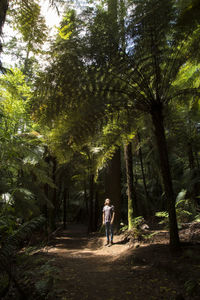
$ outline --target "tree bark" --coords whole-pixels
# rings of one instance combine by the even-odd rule
[[[195,151],[195,155],[197,167],[199,169],[200,168],[198,155],[198,151]]]
[[[129,230],[133,229],[133,218],[137,216],[138,216],[137,199],[136,191],[135,191],[133,183],[133,170],[132,151],[132,145],[130,141],[129,143],[124,145],[124,152],[126,168],[127,185],[128,189],[128,228]]]
[[[52,201],[53,207],[51,211],[51,226],[52,230],[55,230],[56,228],[56,224],[58,212],[58,208],[57,193],[57,189],[55,188],[53,188],[52,193]],[[53,164],[52,177],[53,182],[56,186],[56,176],[57,162],[55,157],[51,157],[50,160],[51,160]]]
[[[47,205],[47,201],[43,206],[42,211],[44,215],[46,220],[45,225],[45,233],[47,237],[48,235],[49,219],[49,210]],[[44,185],[44,192],[47,199],[49,200],[50,196],[50,188],[48,184],[46,182]],[[49,168],[50,160],[49,156],[47,155],[46,155],[45,160],[45,161],[48,165],[48,169]],[[48,151],[46,147],[46,154],[47,152]],[[50,174],[47,175],[50,176]]]
[[[89,217],[89,213],[88,198],[87,191],[86,180],[84,180],[84,200],[85,206],[87,217]]]
[[[30,44],[31,40],[29,40],[26,48],[27,49],[26,52],[26,56],[24,62],[23,74],[26,75],[27,75],[28,71],[28,64],[30,52]]]
[[[145,194],[146,201],[146,205],[147,215],[149,212],[149,196],[147,188],[145,175],[144,168],[143,159],[143,155],[141,145],[139,145],[139,155],[141,169],[143,182]],[[138,142],[140,144],[141,143],[141,139],[139,131],[137,132]]]
[[[119,47],[119,37],[118,18],[118,0],[108,0],[108,15],[110,24],[109,37],[109,51],[110,49],[109,57],[111,61],[113,57],[117,52]]]
[[[67,214],[66,207],[68,195],[68,191],[65,187],[63,197],[63,228],[66,229]]]
[[[89,217],[88,228],[88,232],[90,232],[94,231],[94,176],[92,173],[89,177]]]
[[[7,12],[8,8],[8,0],[4,0],[4,1],[1,0],[0,3],[0,37],[2,34],[2,29],[5,22]],[[0,43],[0,54],[2,50],[1,45],[1,40]]]
[[[95,196],[95,201],[94,205],[95,203],[94,212],[94,230],[96,231],[98,227],[99,211],[99,194],[97,190],[96,189]]]
[[[115,217],[114,226],[116,230],[118,230],[120,226],[121,216],[121,165],[120,148],[118,148],[115,153],[111,160],[108,163],[108,165],[106,169],[105,180],[105,196],[110,199],[115,208]]]
[[[163,112],[163,108],[161,103],[153,106],[151,112],[152,119],[154,127],[158,151],[160,160],[160,164],[162,176],[167,202],[169,217],[170,244],[170,248],[173,250],[178,250],[180,246],[177,222],[175,206],[175,199],[172,182],[170,167],[169,162],[167,145],[164,127]]]
[[[191,171],[194,169],[195,165],[194,156],[192,147],[192,143],[189,141],[187,144],[188,155],[189,167]]]
[[[46,220],[45,223],[45,232],[46,236],[48,236],[48,232],[49,220],[49,216],[47,204],[46,202],[42,208],[42,212],[44,215]],[[45,195],[47,198],[48,200],[49,198],[49,188],[48,184],[45,184],[44,187]]]
[[[119,10],[118,8],[119,12],[118,14],[119,16],[119,23],[120,29],[119,27],[120,33],[120,41],[121,47],[124,52],[126,51],[126,29],[125,20],[126,12],[125,1],[123,0],[119,0]]]

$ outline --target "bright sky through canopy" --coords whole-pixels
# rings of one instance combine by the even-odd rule
[[[41,13],[45,18],[46,24],[49,29],[48,36],[50,38],[54,36],[57,32],[57,27],[59,27],[59,24],[62,19],[63,13],[66,8],[67,5],[76,9],[77,12],[79,13],[89,5],[91,6],[93,4],[87,4],[89,3],[85,0],[74,0],[73,3],[62,5],[58,5],[57,3],[57,8],[54,6],[50,6],[50,1],[46,0],[42,0],[38,2],[41,8]],[[6,22],[3,29],[3,34],[4,44],[8,43],[11,39],[11,38],[15,36],[19,39],[20,39],[20,34],[15,32],[9,22]],[[14,57],[7,53],[1,53],[1,59],[5,67],[14,67],[14,65],[18,62],[18,58]],[[45,42],[43,46],[43,50],[47,50],[49,46],[49,42]]]
[[[41,10],[41,14],[45,17],[46,23],[49,29],[49,31],[48,35],[50,36],[54,36],[57,31],[56,27],[58,27],[60,22],[62,18],[62,15],[63,7],[59,7],[59,14],[55,7],[50,7],[48,1],[43,0],[41,1],[40,2]],[[10,39],[11,37],[16,35],[16,33],[14,32],[12,27],[7,23],[6,22],[3,29],[4,39],[4,43],[7,43]],[[14,65],[17,61],[15,60],[9,55],[2,53],[2,61],[5,66],[9,66],[10,67]],[[44,48],[48,47],[47,43],[45,46],[44,44]]]
[[[60,14],[59,15],[56,9],[57,8],[49,7],[49,2],[44,0],[40,2],[41,8],[41,12],[43,16],[44,16],[46,20],[46,25],[50,28],[54,28],[52,27],[58,26],[62,16],[61,8],[60,10]]]

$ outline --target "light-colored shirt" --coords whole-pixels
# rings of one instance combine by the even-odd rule
[[[114,207],[112,204],[111,206],[105,205],[103,208],[104,217],[104,221],[105,223],[107,222],[111,222],[113,211],[114,213]]]

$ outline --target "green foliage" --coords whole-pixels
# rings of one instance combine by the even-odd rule
[[[63,19],[61,24],[61,28],[59,28],[59,35],[62,39],[67,40],[69,39],[71,35],[75,32],[77,25],[76,23],[77,19],[75,10],[71,10],[67,11]]]
[[[18,3],[14,3],[12,8],[11,6],[10,9],[10,14],[13,16],[16,29],[22,34],[23,40],[27,43],[28,51],[39,52],[40,48],[44,41],[46,37],[47,28],[45,24],[45,19],[41,16],[40,11],[40,7],[36,2],[32,0],[27,0],[29,1],[15,1]]]
[[[156,212],[155,215],[156,216],[160,218],[162,218],[162,220],[158,223],[160,224],[164,224],[168,223],[168,218],[169,214],[167,212],[163,211],[164,212]]]
[[[198,294],[200,287],[200,282],[197,280],[194,279],[190,279],[184,283],[184,287],[188,296],[189,294],[190,296]]]
[[[130,230],[134,232],[134,235],[139,236],[141,232],[141,226],[144,222],[144,218],[142,216],[138,216],[138,217],[133,218],[132,222],[133,226],[134,227]],[[121,230],[119,231],[124,232],[128,230],[128,225],[125,225],[119,229]]]
[[[34,288],[33,292],[40,296],[44,300],[50,293],[53,297],[53,289],[54,283],[56,280],[58,273],[58,269],[54,266],[53,265],[54,261],[53,259],[46,261],[47,260],[41,258],[36,260],[33,256],[29,256],[27,262],[29,261],[29,262],[32,266],[32,270],[28,268],[29,269],[25,271],[23,275],[23,281],[27,283],[25,284],[27,285],[33,282],[34,282]]]
[[[31,299],[46,299],[51,296],[54,297],[57,292],[58,291],[54,291],[54,284],[59,276],[58,269],[54,265],[54,259],[48,259],[44,254],[40,252],[41,248],[37,245],[38,246],[25,248],[25,251],[20,252],[15,259],[15,272],[14,276],[24,294]],[[4,277],[0,278],[0,292],[7,288],[7,292],[10,290],[7,284],[10,278],[4,273]],[[17,292],[14,287],[11,287],[13,293]]]
[[[2,112],[5,118],[1,118],[7,133],[2,132],[3,128],[1,127],[1,133],[8,134],[16,134],[20,132],[24,132],[27,125],[28,127],[30,123],[29,119],[30,117],[27,112],[28,104],[30,100],[31,94],[31,90],[25,81],[25,77],[21,71],[17,69],[11,69],[11,73],[8,73],[4,75],[1,75],[0,80],[0,88],[1,106]]]
[[[158,234],[157,232],[150,232],[152,233],[148,233],[142,234],[142,238],[147,241],[151,241],[151,240],[154,236]]]
[[[137,216],[139,217],[135,217],[133,220],[133,225],[135,229],[139,229],[142,224],[143,222],[144,224],[144,220],[143,216]]]
[[[14,209],[9,203],[3,204],[1,202],[0,219],[0,234],[1,244],[3,244],[8,237],[9,235],[13,234],[14,231],[17,227],[17,223],[16,218],[14,214]]]
[[[196,208],[194,204],[191,200],[192,199],[185,199],[186,194],[186,190],[182,190],[178,195],[176,201],[176,208],[177,220],[180,227],[181,225],[181,223],[188,222],[192,221],[197,219],[197,215]],[[155,216],[156,216],[162,219],[161,220],[159,223],[159,224],[163,224],[168,225],[168,216],[169,216],[167,212],[163,211],[164,212],[156,212]]]
[[[125,225],[121,227],[120,230],[122,232],[124,232],[128,230],[128,225]]]
[[[190,49],[184,32],[179,35],[180,28],[178,22],[179,9],[172,0],[163,2],[154,0],[148,1],[142,1],[128,2],[129,8],[122,7],[121,16],[117,15],[116,1],[108,2],[108,11],[103,7],[93,7],[80,13],[68,10],[61,23],[60,32],[52,46],[52,54],[49,58],[49,64],[45,70],[39,74],[33,103],[35,120],[49,126],[48,145],[52,151],[58,158],[60,163],[68,163],[73,162],[81,170],[72,174],[74,180],[89,178],[90,173],[95,174],[95,178],[98,183],[98,176],[113,156],[117,147],[121,146],[123,142],[135,138],[135,132],[140,126],[145,127],[143,136],[146,140],[141,143],[145,150],[144,161],[149,196],[142,191],[143,180],[139,158],[134,158],[134,166],[137,171],[135,178],[142,214],[148,204],[153,212],[158,209],[166,209],[163,194],[163,174],[155,141],[151,131],[153,126],[150,118],[144,117],[143,112],[148,112],[152,116],[155,111],[160,111],[160,119],[162,115],[169,116],[180,124],[172,124],[170,119],[166,121],[166,136],[168,141],[173,140],[173,125],[177,126],[179,133],[179,143],[176,149],[177,162],[171,154],[170,159],[173,167],[173,180],[176,192],[182,188],[188,188],[182,177],[183,186],[179,186],[176,164],[180,166],[180,172],[186,172],[186,162],[182,167],[180,158],[185,162],[187,154],[179,155],[183,143],[180,128],[184,134],[188,133],[187,138],[191,137],[190,131],[184,112],[188,113],[188,108],[181,104],[176,104],[178,99],[189,101],[192,107],[192,96],[198,97],[198,68],[189,61]],[[177,111],[177,117],[173,115],[172,110]],[[136,141],[136,156],[139,148]],[[185,213],[185,218],[190,216]]]
[[[197,214],[194,219],[196,223],[197,222],[200,222],[200,214]]]
[[[1,272],[0,277],[0,295],[3,295],[4,294],[4,290],[5,292],[8,288],[9,284],[9,277],[5,272]]]
[[[13,279],[15,283],[17,280],[15,276],[17,275],[12,272],[15,263],[17,252],[22,248],[25,241],[25,240],[30,238],[32,233],[37,230],[41,228],[44,224],[45,220],[44,217],[41,216],[36,218],[31,220],[31,221],[20,226],[19,229],[14,232],[7,237],[1,247],[0,252],[0,265],[1,275],[2,273],[6,273],[9,279],[8,282],[10,283]],[[5,283],[1,281],[0,284],[2,294],[4,292],[4,288],[8,287],[4,287]]]
[[[49,208],[53,207],[51,199],[48,199],[44,188],[46,184],[51,189],[57,188],[51,177],[52,167],[45,162],[46,150],[46,146],[40,134],[33,130],[33,123],[30,117],[29,105],[31,96],[31,87],[26,83],[25,76],[19,69],[12,69],[12,73],[1,76],[0,80],[1,102],[1,118],[0,137],[1,159],[0,172],[1,176],[0,183],[0,194],[2,198],[2,203],[0,209],[0,213],[4,218],[6,210],[10,210],[7,221],[3,220],[4,235],[11,232],[16,223],[16,219],[20,218],[27,221],[36,216],[40,215],[42,210],[45,205]],[[9,204],[4,199],[9,198]],[[8,222],[6,226],[5,222]]]
[[[3,247],[1,248],[0,255],[1,267],[7,263],[9,264],[9,259],[14,255],[15,255],[18,250],[23,246],[23,242],[28,238],[30,238],[31,234],[36,230],[40,228],[44,225],[45,219],[43,216],[39,216],[26,223],[22,225],[14,232],[10,235],[8,237],[5,241]]]
[[[1,114],[2,126],[0,130],[1,163],[0,168],[0,191],[2,195],[9,193],[12,200],[10,205],[14,210],[9,216],[8,224],[3,218],[2,233],[8,236],[15,226],[12,222],[12,217],[22,217],[27,220],[49,210],[52,220],[60,217],[54,215],[54,207],[57,215],[61,214],[65,190],[70,188],[70,200],[72,204],[69,209],[70,221],[77,210],[78,205],[82,207],[89,197],[91,175],[95,178],[95,192],[100,193],[99,205],[101,204],[104,191],[104,173],[116,150],[124,143],[133,141],[133,149],[134,184],[138,198],[139,214],[153,213],[158,210],[164,211],[156,214],[164,223],[168,218],[166,201],[167,193],[162,192],[166,189],[163,183],[163,173],[155,138],[152,133],[155,125],[151,119],[155,112],[160,111],[160,117],[164,116],[165,133],[169,151],[169,158],[172,169],[172,178],[175,194],[182,189],[187,190],[187,198],[177,199],[176,210],[179,222],[191,220],[195,215],[195,208],[192,201],[196,201],[199,194],[199,158],[200,140],[198,131],[199,113],[199,58],[197,54],[199,47],[199,26],[194,23],[197,19],[191,21],[190,36],[187,29],[181,25],[184,15],[188,17],[197,5],[196,1],[159,1],[155,0],[119,1],[104,1],[99,4],[93,3],[83,10],[67,9],[60,24],[58,33],[52,44],[44,65],[35,77],[37,69],[34,64],[36,58],[33,54],[41,52],[41,46],[46,37],[46,27],[40,13],[40,6],[35,0],[15,1],[10,11],[17,31],[21,33],[21,39],[26,43],[27,49],[23,72],[13,69],[11,74],[1,77]],[[125,222],[127,217],[126,196],[127,183],[125,177],[124,159],[122,157],[122,178]],[[142,220],[134,219],[134,226],[137,231]],[[143,140],[139,141],[136,133],[139,128]],[[17,44],[15,38],[11,45],[12,50]],[[146,187],[144,192],[144,179],[146,179]],[[141,148],[143,155],[141,163]]]
[[[199,1],[197,0],[183,0],[181,1],[179,0],[179,3],[181,10],[179,18],[179,24],[185,27],[185,30],[191,31],[199,24],[200,6]]]

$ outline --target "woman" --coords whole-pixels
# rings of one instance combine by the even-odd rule
[[[113,243],[113,225],[115,213],[114,211],[114,207],[111,203],[110,199],[107,198],[105,201],[103,209],[103,223],[105,226],[106,231],[107,243],[106,242],[105,246],[111,246]]]

